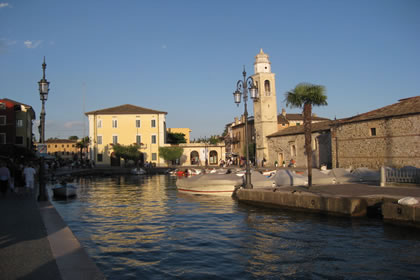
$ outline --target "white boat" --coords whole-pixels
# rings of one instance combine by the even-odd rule
[[[54,196],[57,197],[64,198],[76,196],[76,192],[77,188],[73,185],[65,184],[56,184],[52,189]]]
[[[138,175],[143,175],[147,173],[147,171],[142,168],[134,168],[130,170],[131,174]]]
[[[243,178],[234,174],[218,174],[212,173],[210,174],[202,174],[190,177],[177,179],[176,185],[179,192],[185,193],[207,195],[232,196],[235,189],[235,186],[243,184]]]

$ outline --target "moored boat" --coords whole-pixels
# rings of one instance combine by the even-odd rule
[[[57,184],[56,186],[52,188],[52,189],[54,196],[54,197],[65,198],[72,197],[76,196],[76,192],[77,188],[73,185],[65,184]]]
[[[232,196],[235,189],[235,186],[243,184],[243,178],[234,174],[217,174],[213,173],[211,174],[202,174],[190,177],[184,178],[179,178],[176,183],[179,192],[194,194],[210,195],[227,196]]]

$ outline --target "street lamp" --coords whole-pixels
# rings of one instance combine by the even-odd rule
[[[45,72],[46,68],[45,57],[42,65],[43,75],[42,79],[38,82],[39,86],[40,99],[42,102],[42,108],[40,116],[40,143],[43,144],[45,143],[45,102],[48,98],[49,87],[49,83],[45,77]],[[38,201],[47,201],[48,198],[45,185],[44,170],[44,159],[42,154],[40,158],[39,181],[39,192]]]
[[[245,136],[246,158],[246,163],[245,186],[246,189],[252,189],[250,168],[249,161],[248,126],[248,114],[247,109],[248,91],[249,89],[250,97],[253,101],[258,98],[258,89],[253,80],[252,76],[246,78],[245,66],[242,75],[243,73],[243,80],[238,80],[237,85],[237,90],[233,93],[234,97],[234,101],[238,107],[241,101],[241,96],[243,93],[244,106],[245,128]]]

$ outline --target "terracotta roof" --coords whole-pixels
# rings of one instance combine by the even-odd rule
[[[8,101],[15,104],[16,105],[22,105],[27,107],[32,108],[32,106],[16,101],[6,98],[2,98],[4,99],[0,99],[1,100]]]
[[[392,117],[408,115],[413,114],[420,114],[420,96],[410,97],[411,98],[400,99],[398,103],[390,105],[371,111],[348,118],[339,120],[338,123],[347,123],[364,121]]]
[[[288,120],[293,121],[303,121],[303,114],[289,114],[287,113],[285,118]],[[312,116],[312,120],[315,121],[328,120],[330,119],[316,116]]]
[[[268,137],[275,137],[279,136],[292,135],[303,134],[304,132],[304,128],[303,124],[298,126],[293,126],[277,131],[277,132],[267,136]],[[312,132],[316,132],[320,131],[329,130],[331,126],[334,122],[329,120],[327,121],[320,122],[314,123],[312,123]]]
[[[84,115],[89,115],[108,114],[167,114],[167,112],[159,111],[142,107],[132,105],[128,104],[124,104],[126,105],[122,105],[114,107],[98,110],[84,113],[86,114]]]

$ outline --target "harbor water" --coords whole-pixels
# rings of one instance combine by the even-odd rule
[[[334,217],[275,209],[263,209],[241,204],[229,197],[187,195],[176,191],[176,178],[165,175],[148,176],[122,176],[78,178],[74,182],[78,187],[77,198],[65,200],[51,200],[55,207],[89,254],[108,279],[420,279],[420,230],[386,225],[379,219],[359,218],[355,219]]]

